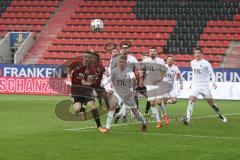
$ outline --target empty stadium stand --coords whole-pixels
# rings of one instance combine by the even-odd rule
[[[140,59],[139,53],[146,52],[150,46],[157,46],[160,54],[164,58],[166,54],[171,54],[175,55],[177,64],[181,66],[189,66],[189,62],[192,58],[192,48],[198,46],[204,47],[205,57],[211,61],[214,67],[219,67],[222,61],[228,47],[231,41],[238,41],[240,36],[239,27],[239,2],[233,1],[209,1],[205,0],[201,1],[185,1],[169,0],[171,1],[158,0],[144,1],[146,0],[128,1],[105,1],[88,0],[80,2],[74,13],[62,28],[62,31],[57,34],[57,36],[44,54],[42,59],[40,59],[40,63],[62,63],[65,59],[73,57],[85,50],[93,48],[102,54],[105,59],[109,59],[109,55],[105,53],[104,44],[111,41],[119,44],[123,40],[131,40],[133,43],[132,52],[136,54],[135,56]],[[91,32],[89,28],[90,21],[96,18],[103,19],[105,27],[103,32],[99,33]]]
[[[55,11],[55,7],[56,9],[59,5],[61,0],[5,0],[7,5],[7,7],[5,7],[3,11],[5,11],[1,14],[0,21],[0,37],[5,36],[6,32],[13,31],[23,31],[40,32],[47,23],[51,16]]]

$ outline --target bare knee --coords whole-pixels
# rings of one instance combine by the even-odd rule
[[[175,96],[172,100],[172,103],[175,104],[177,103],[177,98]]]
[[[208,104],[212,106],[212,105],[216,104],[215,103],[213,99],[207,99]]]
[[[81,105],[79,102],[77,102],[73,104],[73,109],[74,113],[79,113],[81,109],[82,106]]]
[[[154,101],[150,101],[151,106],[154,106],[155,105],[155,101],[153,100]]]
[[[194,96],[190,96],[189,99],[190,102],[195,103],[197,98]]]
[[[87,103],[87,107],[88,106],[90,110],[93,110],[97,108],[94,102],[95,101],[91,101]]]

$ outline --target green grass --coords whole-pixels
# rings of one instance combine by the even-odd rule
[[[228,116],[228,123],[225,124],[215,117],[204,118],[200,119],[194,119],[190,126],[184,126],[180,120],[175,120],[171,122],[169,126],[165,126],[160,129],[155,129],[155,123],[150,123],[148,132],[145,134],[140,132],[140,124],[132,124],[121,126],[113,127],[110,134],[101,134],[95,129],[89,129],[82,131],[68,131],[63,129],[72,128],[79,128],[93,126],[95,125],[93,120],[82,122],[69,122],[58,119],[55,115],[54,108],[57,103],[67,97],[33,96],[0,95],[0,160],[41,160],[45,159],[50,160],[69,160],[78,159],[99,160],[112,159],[137,160],[141,159],[190,160],[231,160],[237,160],[240,156],[240,115],[234,115]],[[240,113],[239,101],[216,101],[224,114]],[[199,100],[195,106],[193,115],[195,118],[210,115],[214,115],[214,113],[205,101]],[[185,113],[186,106],[188,102],[185,100],[180,100],[176,105],[169,105],[167,109],[170,114],[181,115]],[[102,119],[102,124],[105,124],[105,115]],[[142,100],[142,105],[146,103]]]

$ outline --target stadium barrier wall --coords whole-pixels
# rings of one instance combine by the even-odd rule
[[[14,55],[14,63],[17,64],[21,63],[23,59],[23,58],[28,52],[31,48],[35,42],[34,38],[34,34],[30,32],[25,36],[27,36],[21,44],[17,50]]]
[[[10,47],[10,33],[7,33],[3,39],[1,40],[0,41],[0,63],[11,63],[12,61],[12,57],[13,59]]]
[[[38,65],[40,64],[32,65],[22,65],[4,64],[0,64],[0,94],[28,94],[51,95],[69,95],[69,89],[64,85],[66,73],[64,68],[57,65]],[[215,68],[214,71],[216,75],[217,85],[217,89],[212,88],[211,83],[209,84],[214,98],[217,99],[236,100],[240,100],[240,68]],[[179,98],[188,98],[190,90],[191,80],[192,75],[191,72],[191,68],[180,68],[184,79],[184,83],[183,90],[179,90],[179,82],[176,82],[174,87],[177,91]],[[52,82],[51,87],[49,86]]]

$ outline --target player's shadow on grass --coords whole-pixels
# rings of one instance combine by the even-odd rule
[[[81,112],[76,114],[71,112],[70,109],[70,108],[72,105],[72,101],[68,99],[64,100],[63,100],[58,103],[55,108],[55,115],[60,119],[64,121],[85,121],[90,120],[95,118],[92,116],[92,112],[90,110],[84,111],[86,112]],[[99,107],[97,108],[99,112],[99,116],[105,115],[108,111],[103,107]]]

